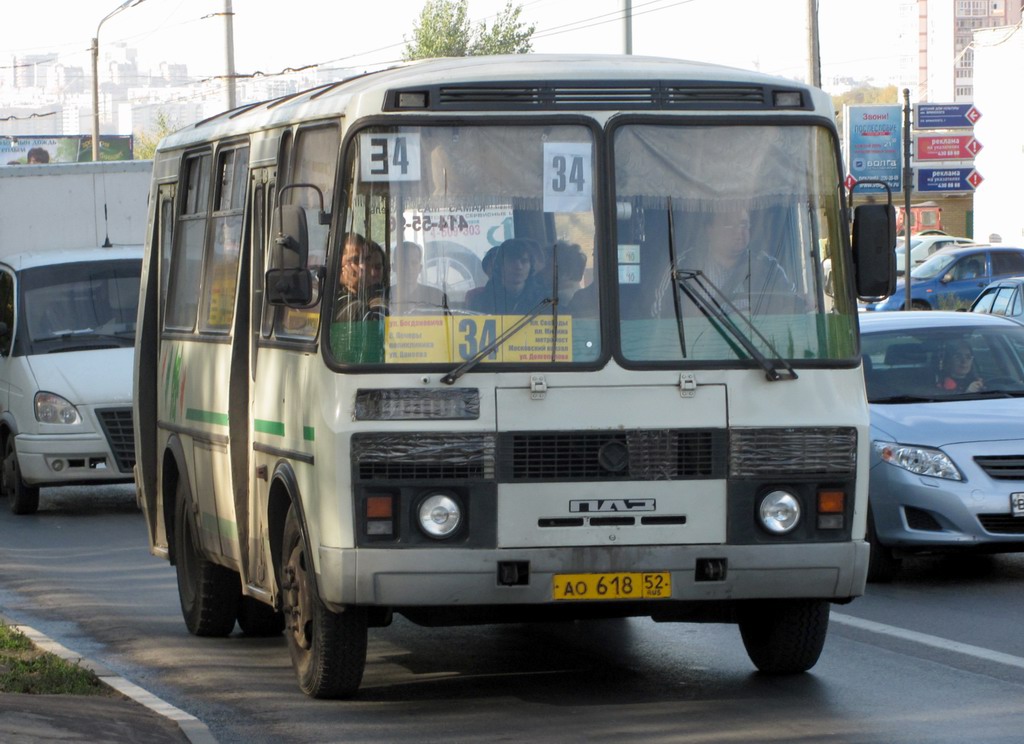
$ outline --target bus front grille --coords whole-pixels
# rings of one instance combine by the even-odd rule
[[[514,432],[499,436],[499,482],[617,480],[671,480],[724,477],[726,456],[726,431],[719,429],[695,430],[643,430]]]
[[[98,409],[96,413],[115,460],[118,470],[123,473],[131,473],[135,464],[134,434],[131,408],[110,408],[106,409]]]

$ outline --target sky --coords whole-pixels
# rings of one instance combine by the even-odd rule
[[[99,25],[99,47],[121,41],[139,50],[140,70],[156,69],[162,61],[186,63],[190,76],[213,77],[226,72],[224,11],[229,0],[144,0],[118,11],[124,0],[38,0],[31,15],[22,4],[18,24],[9,15],[0,32],[0,65],[9,56],[61,52],[63,61],[90,70],[90,45]],[[274,73],[315,64],[360,68],[400,60],[424,0],[230,0],[234,20],[234,63],[236,74]],[[712,62],[807,80],[807,0],[632,0],[632,53]],[[883,86],[898,69],[897,36],[899,0],[819,0],[818,17],[823,88],[832,76],[872,77]],[[624,52],[623,0],[512,0],[522,7],[521,21],[535,24],[534,52]],[[469,0],[470,19],[491,24],[507,0]]]

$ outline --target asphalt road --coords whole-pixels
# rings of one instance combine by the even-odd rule
[[[790,678],[770,678],[754,672],[734,626],[658,624],[645,620],[428,629],[398,619],[390,628],[372,630],[363,689],[354,701],[316,701],[305,697],[296,686],[283,639],[200,639],[188,635],[180,618],[173,567],[148,554],[144,526],[130,487],[43,490],[39,514],[15,518],[0,499],[0,610],[97,661],[206,723],[222,744],[272,742],[625,742],[1019,742],[1024,725],[1024,635],[1019,630],[1024,611],[1024,555],[976,559],[921,559],[910,562],[896,584],[869,587],[867,596],[834,610],[829,638],[820,662],[810,673]]]

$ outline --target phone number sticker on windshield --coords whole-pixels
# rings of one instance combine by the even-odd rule
[[[669,599],[671,595],[671,576],[669,572],[624,572],[618,573],[572,574],[556,574],[553,578],[553,600],[605,600],[628,599]]]
[[[396,314],[385,318],[385,361],[389,363],[452,363],[471,359],[503,334],[504,330],[520,320],[522,316],[480,315],[464,316],[420,315],[401,316]],[[556,327],[550,317],[537,317],[482,359],[481,363],[498,362],[507,363],[572,362],[572,316],[558,316]]]

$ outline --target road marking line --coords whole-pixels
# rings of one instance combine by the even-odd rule
[[[871,621],[840,613],[832,612],[831,619],[841,625],[845,625],[947,651],[952,651],[983,660],[1018,668],[1024,669],[1024,658],[1003,653],[980,647],[956,642],[936,636],[925,634]]]

